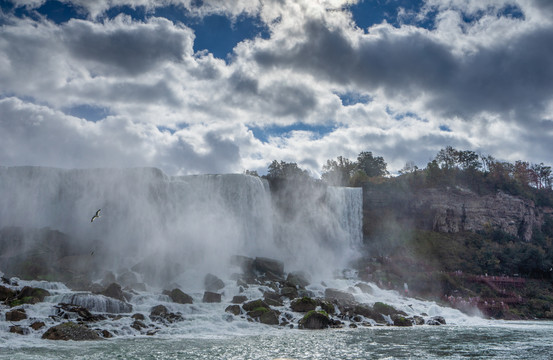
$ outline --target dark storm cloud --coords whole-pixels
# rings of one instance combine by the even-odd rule
[[[305,24],[306,40],[291,47],[288,52],[277,48],[260,50],[253,56],[258,64],[265,68],[292,68],[310,72],[319,78],[344,85],[355,85],[370,90],[382,89],[388,96],[397,94],[406,95],[414,99],[421,93],[431,99],[427,105],[443,115],[469,117],[481,112],[509,113],[513,111],[519,116],[526,118],[538,118],[553,92],[553,31],[550,27],[519,35],[513,39],[486,47],[480,46],[472,55],[458,56],[453,53],[452,47],[432,38],[425,32],[406,32],[383,30],[378,37],[362,34],[357,45],[353,45],[343,28],[330,29],[321,22],[312,21]]]
[[[132,75],[136,75],[151,70],[164,61],[170,61],[177,62],[181,61],[185,53],[191,49],[192,39],[192,32],[184,30],[177,31],[170,21],[166,20],[157,19],[147,24],[135,23],[131,25],[110,27],[100,26],[91,22],[78,20],[71,21],[66,25],[65,38],[69,52],[75,57],[89,62],[93,62],[106,71],[112,70]]]

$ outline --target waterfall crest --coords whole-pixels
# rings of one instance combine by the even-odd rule
[[[115,270],[139,265],[165,277],[193,268],[197,272],[225,273],[229,256],[235,254],[276,258],[297,269],[316,271],[331,264],[342,265],[343,260],[354,256],[361,241],[361,189],[327,188],[322,201],[299,210],[294,218],[287,218],[274,209],[268,184],[261,178],[239,174],[182,176],[168,176],[156,168],[110,169],[79,169],[73,170],[37,167],[0,167],[0,227],[49,228],[68,235],[70,243],[81,251],[90,252],[94,257],[87,261],[93,266]],[[100,217],[91,223],[91,218],[97,209],[101,209]]]

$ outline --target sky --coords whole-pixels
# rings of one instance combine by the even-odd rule
[[[294,162],[317,178],[327,160],[341,156],[354,160],[362,150],[384,158],[392,174],[411,161],[422,168],[443,148],[449,145],[461,150],[471,150],[506,161],[524,160],[553,166],[553,0],[47,0],[46,0],[0,0],[0,166],[34,165],[73,168],[156,166],[170,175],[209,173],[239,173],[249,169],[264,174],[272,160]]]

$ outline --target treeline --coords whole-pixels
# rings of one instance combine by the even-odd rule
[[[399,172],[399,176],[391,176],[387,168],[387,164],[383,157],[374,155],[368,151],[361,152],[355,161],[342,156],[327,160],[322,169],[321,181],[329,185],[359,187],[367,182],[379,184],[387,183],[392,186],[407,186],[413,190],[432,187],[451,187],[458,186],[465,187],[481,195],[500,191],[534,201],[539,206],[553,206],[553,179],[552,168],[541,163],[536,165],[526,161],[519,160],[512,163],[498,160],[490,155],[480,155],[473,151],[467,150],[459,150],[449,146],[439,151],[433,160],[427,163],[426,167],[421,169],[412,161],[407,162]],[[272,185],[280,183],[285,180],[307,180],[314,181],[306,170],[299,168],[297,164],[274,160],[268,167],[268,173],[264,176]],[[245,171],[249,174],[258,175],[254,172]]]

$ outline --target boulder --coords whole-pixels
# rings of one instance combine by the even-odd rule
[[[413,326],[413,322],[409,319],[401,315],[396,314],[391,317],[393,322],[394,327],[395,326],[404,327],[408,327]]]
[[[269,307],[269,305],[264,301],[260,299],[252,301],[243,304],[242,307],[244,310],[248,312],[260,307],[270,308]]]
[[[140,331],[145,328],[147,328],[147,327],[143,322],[139,320],[135,320],[130,326],[135,329],[135,330]]]
[[[268,258],[262,257],[256,257],[253,262],[253,267],[255,271],[261,274],[270,274],[275,276],[279,278],[284,278],[284,266],[283,262],[276,260]]]
[[[349,303],[354,303],[355,299],[353,295],[349,293],[335,289],[330,288],[326,288],[328,289],[325,289],[325,299],[332,301],[344,302]]]
[[[314,310],[317,306],[317,302],[314,300],[308,297],[304,297],[302,298],[298,298],[292,301],[290,305],[290,308],[295,312],[308,312]]]
[[[259,322],[260,322],[267,325],[279,325],[278,314],[276,311],[270,310],[266,312],[259,316]]]
[[[205,303],[220,303],[222,294],[208,291],[205,291],[203,297],[202,301]]]
[[[22,327],[18,325],[13,325],[15,326],[10,326],[9,331],[11,333],[15,333],[21,335],[25,335],[29,334],[29,329],[26,327]]]
[[[35,304],[44,301],[45,296],[50,296],[50,293],[46,290],[39,288],[35,288],[26,286],[19,291],[18,290],[15,300],[10,301],[10,306],[17,306],[23,304]]]
[[[20,308],[19,308],[6,312],[5,316],[6,320],[6,321],[15,322],[21,321],[22,320],[27,319],[27,315],[24,309]]]
[[[258,318],[267,312],[272,311],[267,307],[259,307],[247,312],[247,315],[252,318]]]
[[[7,287],[3,286],[0,285],[0,301],[4,301],[14,297],[16,296],[16,292],[13,290]]]
[[[373,306],[374,311],[381,314],[390,316],[396,314],[397,314],[404,316],[408,316],[405,312],[398,310],[391,306],[387,304],[385,304],[381,302],[376,302]]]
[[[236,315],[234,316],[240,315],[241,311],[240,306],[238,305],[229,305],[225,310],[225,312],[232,313],[230,314]]]
[[[364,283],[358,283],[354,286],[357,287],[364,293],[371,294],[373,293],[373,290],[368,284]]]
[[[324,311],[329,314],[334,314],[335,312],[335,305],[328,301],[319,301],[319,304]]]
[[[35,321],[29,326],[34,330],[38,330],[47,325],[43,322],[41,321]]]
[[[180,313],[172,313],[163,305],[157,305],[152,308],[150,315],[150,320],[163,323],[173,323],[179,321],[183,321],[184,319]],[[139,319],[134,321],[140,321]]]
[[[298,272],[292,272],[294,273],[289,273],[286,279],[287,283],[294,287],[304,288],[309,285],[309,280],[308,282],[307,277],[304,273]]]
[[[103,338],[112,338],[113,336],[114,335],[107,330],[102,330],[101,333],[100,333]]]
[[[223,281],[215,275],[209,273],[205,276],[204,280],[204,284],[205,290],[212,292],[216,292],[224,288],[225,285]]]
[[[331,321],[326,313],[312,310],[307,313],[299,322],[299,327],[303,329],[323,329],[329,326]]]
[[[193,300],[191,296],[181,291],[181,290],[177,288],[170,291],[164,291],[163,294],[168,295],[171,299],[173,302],[181,304],[192,304]]]
[[[248,300],[247,296],[241,295],[237,295],[235,296],[234,296],[231,302],[234,304],[239,304],[243,303]]]
[[[63,317],[64,313],[74,313],[78,316],[81,321],[91,322],[96,321],[105,320],[105,316],[101,315],[95,315],[91,314],[89,310],[84,307],[77,305],[71,304],[61,303],[55,306],[58,310],[58,315]]]
[[[446,323],[445,319],[441,316],[436,316],[429,319],[427,320],[426,324],[429,325],[445,325]]]
[[[370,307],[365,305],[359,305],[354,305],[353,312],[356,314],[363,316],[367,318],[372,319],[378,322],[382,322],[383,318],[381,314]]]
[[[90,329],[84,325],[77,324],[73,322],[67,322],[51,327],[42,335],[42,339],[53,340],[73,340],[77,341],[90,340],[97,340],[101,339],[99,335],[94,331]]]
[[[298,292],[296,288],[294,287],[283,287],[280,291],[280,295],[286,297],[290,299],[294,299],[298,297]]]
[[[120,285],[116,283],[112,283],[106,287],[100,294],[109,297],[120,300],[121,301],[126,302],[127,299],[126,299],[125,295],[122,290]]]
[[[143,314],[139,313],[136,313],[132,315],[131,318],[137,320],[145,320],[145,316]]]
[[[101,284],[105,287],[113,283],[116,283],[116,277],[114,273],[110,271],[109,271],[107,272],[106,272],[102,281],[101,280]]]
[[[244,274],[251,274],[253,271],[253,267],[254,259],[245,256],[237,255],[233,255],[230,260],[231,265],[237,266],[241,269]]]

